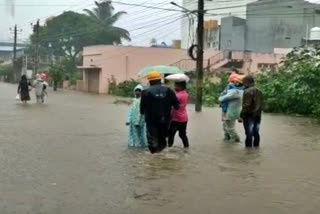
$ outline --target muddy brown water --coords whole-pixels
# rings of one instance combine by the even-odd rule
[[[222,135],[219,109],[207,108],[201,113],[195,113],[190,105],[190,123],[188,128],[191,145],[189,150],[182,149],[182,144],[177,137],[174,148],[157,155],[150,155],[146,150],[127,149],[127,129],[125,124],[128,105],[113,105],[114,98],[71,92],[50,93],[47,105],[31,104],[24,106],[14,101],[16,86],[0,83],[0,214],[7,214],[120,214],[146,214],[153,213],[192,214],[196,213],[241,214],[253,213],[266,214],[299,214],[303,213],[314,214],[320,213],[320,126],[309,119],[275,115],[264,115],[262,126],[262,147],[258,150],[245,150],[242,144],[226,144],[221,141]],[[238,123],[238,128],[243,137],[242,127]]]

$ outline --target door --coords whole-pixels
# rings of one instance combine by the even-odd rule
[[[93,70],[94,69],[87,71],[88,75],[88,92],[95,93],[99,93],[99,84],[100,74],[100,70],[95,70],[97,69]]]

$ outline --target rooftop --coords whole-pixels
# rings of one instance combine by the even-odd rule
[[[5,52],[13,52],[13,47],[11,46],[0,46],[0,51]],[[21,50],[25,49],[25,47],[17,47],[17,50]]]

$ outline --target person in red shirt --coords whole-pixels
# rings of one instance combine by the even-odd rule
[[[186,107],[188,103],[189,99],[189,95],[186,90],[186,83],[185,81],[183,82],[175,82],[175,89],[177,98],[180,104],[180,106],[178,110],[173,109],[172,112],[172,117],[169,132],[168,147],[172,147],[174,143],[174,138],[176,133],[179,132],[179,136],[181,139],[185,148],[189,148],[189,141],[188,139],[186,129],[187,131],[188,116]]]

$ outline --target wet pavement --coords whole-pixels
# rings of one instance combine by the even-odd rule
[[[269,214],[318,214],[320,209],[320,171],[318,166],[320,158],[320,126],[308,119],[274,115],[264,115],[262,127],[262,147],[258,150],[245,150],[242,144],[233,145],[222,143],[222,136],[219,109],[204,109],[204,113],[194,113],[191,105],[189,132],[191,147],[189,151],[182,149],[180,139],[176,139],[176,147],[158,155],[151,155],[146,151],[127,149],[127,129],[125,125],[128,106],[112,104],[115,98],[71,92],[50,93],[48,103],[44,105],[31,104],[24,106],[14,101],[16,87],[0,82],[0,214],[9,214],[158,214],[162,213],[179,214],[246,214],[250,213]]]

